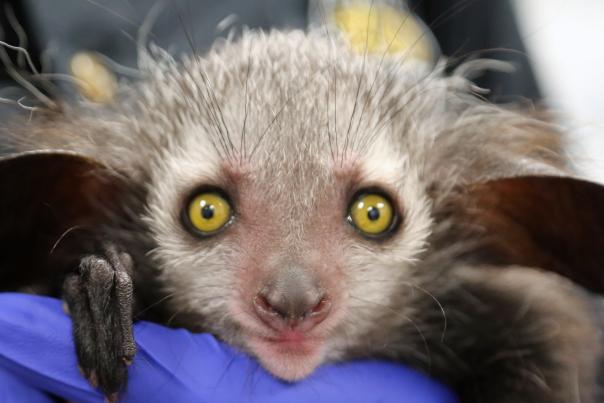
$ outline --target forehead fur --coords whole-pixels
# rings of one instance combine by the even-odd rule
[[[167,155],[189,153],[193,157],[246,162],[259,175],[272,178],[286,171],[304,173],[315,178],[330,162],[375,158],[377,150],[387,151],[393,158],[406,157],[425,182],[460,180],[474,181],[494,176],[508,176],[523,173],[554,173],[561,164],[559,141],[543,123],[521,114],[488,104],[471,94],[471,84],[461,74],[472,73],[473,62],[449,77],[443,74],[443,64],[431,69],[409,61],[403,56],[366,55],[354,53],[340,38],[325,36],[322,32],[245,32],[239,40],[219,43],[204,56],[192,56],[180,64],[160,49],[141,56],[140,67],[147,79],[136,85],[123,87],[123,99],[108,107],[79,104],[76,108],[65,107],[62,116],[45,116],[26,127],[14,129],[13,138],[20,148],[63,148],[91,156],[137,179],[158,171]]]
[[[184,66],[154,72],[159,76],[143,89],[139,112],[136,117],[136,128],[156,137],[169,137],[174,147],[212,148],[221,158],[248,162],[272,177],[283,171],[283,167],[304,172],[339,159],[357,157],[379,140],[392,142],[396,122],[391,115],[400,112],[400,107],[412,101],[412,94],[420,77],[428,75],[428,71],[414,70],[404,74],[400,73],[401,64],[394,60],[377,60],[353,54],[343,43],[335,43],[317,34],[306,35],[300,32],[263,34],[249,33],[236,43],[219,46],[203,58],[193,58],[185,61]]]
[[[218,43],[205,57],[193,56],[180,65],[165,57],[163,62],[156,60],[143,66],[151,78],[141,86],[136,97],[136,110],[128,114],[127,130],[136,130],[139,139],[149,139],[151,149],[187,149],[194,154],[213,152],[221,159],[248,163],[258,175],[274,178],[285,172],[306,173],[313,177],[332,162],[367,158],[377,150],[387,151],[394,157],[406,157],[425,174],[450,176],[453,171],[463,177],[480,165],[488,164],[492,175],[516,174],[520,170],[540,170],[530,165],[538,160],[545,165],[557,165],[557,144],[548,137],[535,135],[541,123],[520,114],[490,105],[470,94],[471,84],[460,75],[442,76],[442,66],[432,70],[407,60],[402,56],[373,56],[354,53],[342,40],[316,32],[295,32],[248,33],[236,42]],[[432,166],[436,159],[443,168]]]

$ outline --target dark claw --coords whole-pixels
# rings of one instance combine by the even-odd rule
[[[125,385],[127,377],[127,366],[132,362],[136,349],[132,333],[133,288],[131,276],[132,270],[132,261],[129,255],[117,252],[116,248],[107,244],[102,255],[87,256],[80,261],[79,272],[69,275],[64,282],[64,297],[72,318],[74,339],[79,363],[84,375],[94,386],[98,386],[106,396],[114,396]]]

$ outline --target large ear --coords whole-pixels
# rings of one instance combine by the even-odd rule
[[[54,287],[61,278],[62,272],[84,245],[85,234],[93,233],[95,228],[103,224],[110,216],[112,208],[118,201],[125,185],[116,175],[112,175],[98,163],[88,158],[73,154],[56,152],[35,152],[13,155],[0,159],[0,290],[14,290],[20,287],[43,284]]]
[[[494,180],[469,187],[463,191],[449,205],[449,217],[456,223],[451,227],[468,237],[481,240],[470,254],[472,258],[488,263],[500,265],[519,265],[537,267],[556,272],[593,291],[604,293],[604,186],[576,179],[564,177],[527,176]]]

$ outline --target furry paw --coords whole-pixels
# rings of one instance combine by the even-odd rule
[[[73,335],[80,367],[85,377],[108,396],[114,396],[125,385],[127,377],[127,366],[132,362],[136,349],[132,333],[133,286],[131,277],[132,269],[132,260],[128,254],[119,252],[114,246],[109,245],[104,248],[103,254],[87,256],[81,259],[78,272],[68,276],[64,282],[63,295],[73,322]]]

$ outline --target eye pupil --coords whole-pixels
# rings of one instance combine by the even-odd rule
[[[374,221],[378,220],[380,218],[380,214],[379,210],[375,207],[371,206],[367,211],[367,216],[369,220]]]
[[[206,205],[202,207],[201,212],[203,218],[208,220],[214,217],[214,206],[212,205]]]

